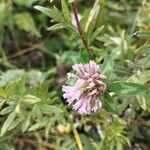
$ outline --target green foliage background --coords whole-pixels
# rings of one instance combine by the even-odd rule
[[[98,4],[93,6],[95,1],[87,0],[68,1],[66,0],[55,0],[51,1],[45,0],[1,0],[0,3],[0,150],[30,150],[34,149],[45,150],[49,149],[64,150],[74,150],[78,149],[91,150],[126,150],[139,149],[146,150],[150,149],[150,123],[149,119],[150,115],[150,22],[150,0],[101,0]],[[62,93],[61,89],[66,79],[66,73],[70,70],[72,65],[76,63],[87,63],[89,60],[86,50],[83,44],[77,28],[72,22],[76,20],[72,19],[71,5],[74,1],[78,9],[78,13],[81,17],[80,24],[84,34],[83,36],[96,62],[99,64],[103,74],[107,76],[107,91],[103,96],[101,100],[103,103],[103,108],[92,114],[83,116],[74,111],[67,105],[62,97]]]

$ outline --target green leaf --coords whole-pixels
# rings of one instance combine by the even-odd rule
[[[149,68],[150,68],[150,53],[144,60],[142,67],[143,70]]]
[[[145,44],[147,45],[144,45],[140,47],[135,51],[137,52],[148,52],[146,51],[150,52],[150,44]]]
[[[146,111],[147,109],[147,103],[146,99],[143,94],[141,95],[137,95],[136,97],[138,102],[142,109]]]
[[[39,120],[43,119],[43,113],[44,113],[46,112],[42,112],[41,107],[40,105],[40,107],[37,105],[35,105],[32,111],[32,116],[33,118],[37,118]]]
[[[69,38],[70,40],[74,40],[76,37],[77,36],[78,36],[77,32],[73,31],[72,32]]]
[[[51,22],[54,22],[59,23],[65,28],[72,28],[70,29],[75,30],[73,26],[69,23],[68,22],[62,13],[61,13],[57,7],[51,8],[50,9],[45,7],[39,6],[35,6],[34,8],[40,11],[51,18],[52,19]]]
[[[131,143],[128,137],[122,135],[122,137],[121,138],[127,143],[129,147],[131,147]]]
[[[143,84],[147,83],[150,79],[150,70],[144,70],[141,72],[137,72],[139,73],[134,74],[131,76],[130,77],[128,80],[128,81],[137,83],[142,84]]]
[[[23,102],[28,103],[26,104],[32,105],[37,103],[41,101],[42,100],[38,97],[28,94],[23,97]]]
[[[88,63],[89,61],[89,57],[86,50],[85,49],[81,49],[80,55],[80,59],[82,63]]]
[[[145,93],[148,89],[146,88],[147,87],[141,84],[131,82],[127,82],[117,81],[119,82],[114,82],[108,85],[107,89],[108,87],[108,91],[109,90],[112,92],[114,92],[119,95],[130,96],[135,96],[139,94]]]
[[[48,100],[47,99],[47,97],[49,85],[46,81],[42,83],[41,83],[38,88],[38,94],[40,99],[44,101]]]
[[[30,113],[23,123],[22,130],[22,132],[25,132],[28,128],[30,124],[31,120],[31,115]]]
[[[16,87],[15,83],[11,83],[7,85],[5,89],[5,95],[9,97],[12,96],[13,96],[13,95],[15,91],[15,87]]]
[[[7,4],[5,2],[1,2],[0,5],[0,30],[3,25],[4,21],[4,20],[6,16],[6,9],[7,5],[6,7]],[[0,37],[0,39],[1,39],[1,38]]]
[[[48,31],[54,31],[59,30],[64,28],[64,26],[60,23],[58,23],[52,26],[47,28]]]
[[[22,6],[31,7],[34,3],[38,1],[39,0],[14,0],[14,2],[18,5]]]
[[[76,63],[79,63],[80,61],[80,56],[77,52],[73,51],[69,51],[65,53],[65,58],[67,61],[67,63],[68,61],[70,65],[72,65]],[[70,58],[71,55],[71,60]]]
[[[116,150],[123,150],[123,146],[121,142],[119,141],[121,140],[117,140]]]
[[[52,13],[51,9],[45,7],[39,6],[34,6],[34,8],[40,11],[46,15],[47,16],[52,17],[53,16]]]
[[[16,115],[16,114],[17,113],[13,112],[11,113],[10,113],[8,117],[4,123],[1,130],[1,134],[0,135],[3,136],[6,132],[14,120]]]
[[[54,7],[53,9],[51,8],[49,9],[45,7],[39,6],[35,6],[34,8],[40,11],[51,18],[52,18],[53,23],[54,22],[57,22],[66,24],[65,20],[66,22],[66,20],[63,15],[58,9],[59,8]]]
[[[43,112],[54,113],[61,113],[63,111],[58,107],[50,105],[44,105],[40,107]]]
[[[122,44],[122,39],[119,37],[110,37],[110,38],[113,42],[119,46],[123,45]]]
[[[98,146],[99,150],[108,150],[108,147],[106,142],[106,138],[104,138],[100,141],[99,148]]]
[[[28,131],[33,131],[41,127],[42,126],[42,122],[38,122],[36,123],[29,128]]]
[[[9,106],[1,110],[0,115],[5,115],[11,112],[14,108],[11,106]]]
[[[16,89],[17,90],[19,95],[21,96],[25,96],[24,95],[26,92],[26,80],[27,82],[25,74],[17,84]]]
[[[96,24],[100,9],[99,1],[96,1],[88,16],[88,17],[84,30],[87,35],[88,39],[90,39],[92,33],[95,27],[95,23]]]
[[[111,112],[113,114],[118,114],[117,108],[112,98],[109,94],[110,93],[105,92],[107,93],[104,93],[104,99],[102,101],[103,106],[105,107],[107,111]]]
[[[72,3],[78,1],[76,0],[69,0],[68,3]]]
[[[95,41],[94,40],[100,33],[104,28],[104,25],[100,27],[95,30],[91,37],[91,42]]]
[[[143,39],[149,39],[150,37],[150,31],[142,31],[138,33],[138,36]]]
[[[9,131],[15,128],[18,124],[22,122],[23,118],[17,118],[10,126],[8,130]]]
[[[41,71],[33,69],[27,72],[27,78],[29,81],[30,82],[35,81],[33,82],[39,83],[45,81],[43,79],[43,75]]]
[[[69,8],[68,8],[66,0],[61,0],[62,10],[65,17],[68,21],[69,23],[71,21]]]
[[[2,100],[0,103],[0,110],[1,110],[3,106],[6,102],[6,100]]]
[[[9,83],[10,84],[11,83],[18,82],[22,77],[25,73],[24,70],[19,69],[15,69],[13,70],[9,70],[4,73],[2,73],[2,74],[0,78],[1,78],[0,83],[0,87],[4,87],[5,86]]]
[[[81,134],[81,136],[80,134],[81,140],[84,145],[84,150],[95,150],[94,145],[93,147],[92,142],[85,134]]]
[[[40,33],[36,27],[36,25],[32,16],[27,12],[23,12],[21,13],[17,13],[15,16],[15,22],[19,29],[24,30],[27,32],[33,33],[31,34],[39,37],[41,36]]]
[[[108,78],[110,76],[113,70],[114,65],[114,61],[111,55],[108,55],[104,57],[104,61],[101,67],[102,73],[106,75]]]

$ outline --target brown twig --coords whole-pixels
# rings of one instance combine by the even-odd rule
[[[15,137],[15,139],[17,143],[18,144],[23,143],[25,146],[25,144],[29,144],[36,147],[39,147],[39,145],[45,147],[43,148],[48,148],[49,150],[60,149],[60,148],[52,144],[45,141],[41,142],[29,139],[24,137],[20,138],[21,137]]]
[[[40,43],[35,44],[30,47],[25,48],[13,54],[11,54],[10,57],[9,55],[7,59],[9,60],[22,55],[33,50],[40,48],[44,45],[43,44],[42,42]]]
[[[74,15],[78,30],[80,37],[82,40],[84,46],[88,54],[90,59],[93,60],[93,59],[90,49],[89,49],[87,41],[85,40],[83,32],[80,26],[80,23],[78,18],[77,11],[75,4],[76,3],[71,3],[71,8]]]

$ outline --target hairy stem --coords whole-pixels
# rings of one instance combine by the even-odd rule
[[[71,8],[74,15],[78,30],[80,37],[86,50],[88,54],[90,59],[93,60],[93,59],[90,49],[89,49],[87,41],[85,40],[83,32],[80,26],[80,23],[78,18],[77,11],[76,7],[74,3],[71,3]]]

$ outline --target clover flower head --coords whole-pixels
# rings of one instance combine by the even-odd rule
[[[68,73],[68,81],[70,82],[67,86],[63,86],[62,91],[64,92],[63,96],[66,100],[68,104],[73,106],[73,109],[77,110],[80,114],[90,114],[93,110],[94,112],[98,109],[102,107],[102,104],[100,100],[100,95],[106,91],[106,85],[102,80],[107,78],[105,76],[101,74],[99,66],[93,61],[89,60],[91,61],[87,64],[75,64],[72,68],[74,72],[75,73]]]

